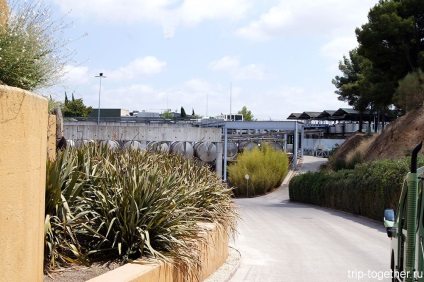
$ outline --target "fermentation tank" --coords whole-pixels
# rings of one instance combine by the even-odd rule
[[[232,142],[228,142],[227,145],[227,158],[232,159],[234,159],[236,156],[238,151],[238,147],[236,143]]]
[[[143,143],[136,141],[128,141],[124,143],[124,148],[127,149],[139,150],[141,151],[146,150],[146,145],[144,141]]]
[[[210,142],[199,142],[194,144],[194,150],[196,155],[201,161],[206,162],[212,162],[216,159],[217,155],[217,152],[216,145]]]
[[[244,141],[239,143],[239,151],[242,152],[245,150],[252,150],[257,147],[258,147],[258,144],[252,141]]]
[[[113,140],[104,140],[100,142],[100,143],[101,146],[105,146],[109,148],[110,149],[118,149],[119,147],[119,143],[117,141]]]
[[[189,158],[193,157],[194,153],[193,147],[189,142],[185,142],[175,141],[177,142],[173,142],[170,147],[170,151],[175,154],[178,154]]]
[[[86,146],[90,144],[94,144],[94,141],[92,140],[82,139],[84,140],[78,139],[80,140],[76,140],[75,143],[75,147],[78,148],[84,146]]]
[[[71,148],[75,147],[75,142],[71,139],[67,140],[66,141],[66,146]]]
[[[152,141],[147,144],[147,148],[149,151],[158,152],[168,152],[169,150],[169,145],[165,142],[156,141]]]

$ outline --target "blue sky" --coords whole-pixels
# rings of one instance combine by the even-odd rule
[[[194,109],[195,113],[204,116],[215,116],[222,113],[237,112],[245,105],[258,120],[284,120],[293,112],[333,110],[349,105],[338,100],[331,79],[340,74],[338,63],[349,51],[357,46],[354,30],[367,22],[368,11],[379,1],[374,0],[170,0],[45,0],[53,9],[55,18],[65,15],[65,20],[72,23],[72,27],[65,30],[65,36],[73,40],[69,47],[77,51],[73,61],[67,67],[66,79],[60,85],[47,91],[54,92],[55,99],[64,100],[64,91],[78,98],[83,98],[85,104],[98,108],[99,80],[95,76],[102,72],[107,77],[102,80],[101,108],[121,108],[131,110],[162,111],[168,109],[180,111],[181,105],[188,114]]]

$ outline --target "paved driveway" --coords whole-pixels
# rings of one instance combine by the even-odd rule
[[[370,220],[319,207],[290,202],[287,185],[284,185],[272,193],[262,197],[247,199],[237,199],[242,219],[239,223],[239,235],[231,245],[238,249],[242,255],[240,267],[230,281],[234,282],[241,281],[305,281],[309,282],[320,281],[391,281],[383,278],[390,273],[390,241],[386,234],[383,225]],[[325,159],[305,156],[303,162],[301,171],[316,170]]]

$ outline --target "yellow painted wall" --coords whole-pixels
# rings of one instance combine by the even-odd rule
[[[17,88],[0,86],[0,196],[0,281],[43,281],[43,242],[46,165],[47,132],[48,120],[48,104],[47,99]]]
[[[170,264],[154,262],[148,262],[141,260],[134,263],[130,263],[92,279],[88,282],[103,282],[107,281],[122,282],[148,282],[152,281],[159,282],[193,282],[197,280],[193,279],[192,281],[186,278],[185,279],[183,274],[178,272],[175,267]],[[201,243],[198,244],[201,262],[201,267],[199,270],[198,275],[201,281],[207,278],[225,262],[228,256],[228,234],[222,229],[218,229],[215,224],[209,223],[200,223],[206,229],[202,236],[205,240]]]

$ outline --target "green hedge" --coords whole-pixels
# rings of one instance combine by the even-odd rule
[[[383,215],[384,209],[389,208],[396,209],[401,191],[403,180],[409,170],[410,162],[410,158],[405,158],[394,160],[378,160],[370,163],[358,164],[351,170],[342,170],[335,172],[310,172],[298,175],[292,178],[289,184],[289,192],[290,200],[317,205],[343,211],[377,220],[381,220]],[[420,156],[418,166],[424,166],[424,159]]]

